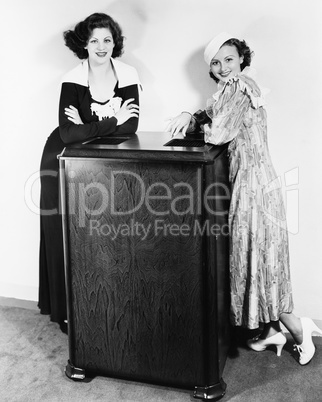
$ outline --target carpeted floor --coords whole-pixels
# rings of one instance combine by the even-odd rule
[[[96,377],[90,381],[82,382],[75,382],[65,377],[64,370],[68,357],[68,337],[60,331],[57,324],[51,323],[48,317],[40,315],[34,308],[28,308],[0,305],[0,402],[69,401],[82,402],[101,401],[155,402],[168,401],[183,402],[195,400],[189,391],[102,377]],[[246,349],[241,334],[239,334],[238,342],[227,361],[223,377],[227,385],[226,396],[220,401],[245,402],[303,402],[322,402],[322,337],[314,338],[317,350],[314,358],[309,365],[302,367],[296,362],[292,353],[292,342],[288,342],[279,359],[273,349],[259,353]]]

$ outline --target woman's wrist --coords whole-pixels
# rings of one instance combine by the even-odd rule
[[[192,114],[190,112],[184,111],[182,112],[180,113],[183,114],[185,113],[188,114],[192,117]]]
[[[191,125],[190,124],[193,119],[193,117],[191,113],[186,111],[181,112],[181,115],[186,116],[188,116],[183,118],[187,119],[187,124]]]

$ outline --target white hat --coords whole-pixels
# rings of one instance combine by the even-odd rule
[[[222,45],[228,40],[235,37],[226,32],[222,32],[213,38],[209,43],[205,49],[204,54],[204,58],[206,62],[209,66],[213,58],[217,53]]]

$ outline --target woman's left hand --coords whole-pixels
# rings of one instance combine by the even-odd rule
[[[81,119],[79,114],[78,109],[71,105],[69,107],[64,110],[66,115],[68,116],[68,120],[72,121],[75,124],[83,124],[82,120]]]

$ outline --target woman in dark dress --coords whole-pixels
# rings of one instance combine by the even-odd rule
[[[61,91],[59,109],[59,125],[48,138],[43,153],[41,163],[41,193],[40,202],[41,214],[40,223],[41,227],[40,248],[39,291],[39,306],[41,314],[50,314],[51,320],[58,323],[64,332],[66,328],[66,304],[62,228],[62,221],[59,204],[58,161],[57,157],[66,145],[76,142],[83,142],[96,137],[104,137],[112,134],[135,133],[138,127],[139,107],[139,80],[136,70],[132,67],[115,59],[123,54],[123,38],[121,28],[110,16],[100,13],[95,13],[76,25],[74,30],[64,32],[65,45],[83,62],[63,77]]]

